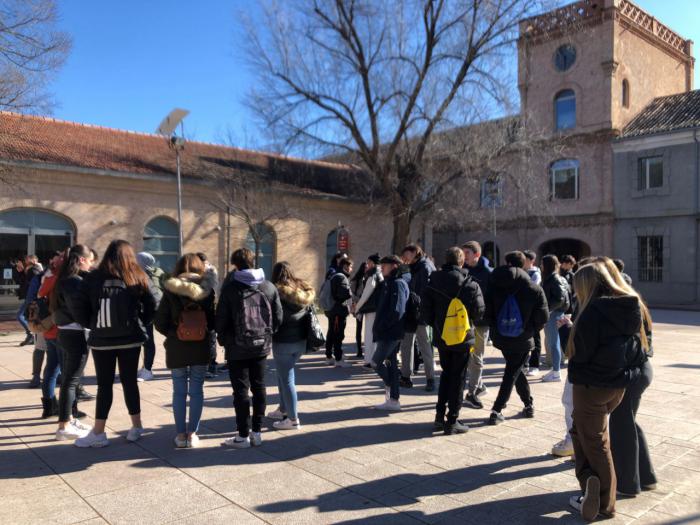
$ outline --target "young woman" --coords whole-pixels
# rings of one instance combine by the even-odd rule
[[[547,255],[542,258],[542,287],[545,293],[549,310],[549,318],[545,328],[545,344],[552,363],[552,370],[542,378],[542,382],[561,382],[560,370],[562,357],[562,351],[559,336],[559,324],[569,306],[569,287],[566,281],[559,273],[560,263],[555,255]]]
[[[362,296],[366,278],[367,263],[363,262],[350,280],[351,286],[353,309],[353,314],[356,305]],[[357,353],[356,357],[359,359],[364,357],[364,349],[362,340],[363,328],[363,320],[361,316],[356,319],[356,339]]]
[[[46,344],[46,364],[44,368],[42,382],[42,404],[43,408],[42,419],[58,415],[58,401],[55,395],[57,379],[61,369],[62,353],[58,340],[58,327],[54,324],[41,334]],[[57,274],[63,262],[63,252],[56,252],[50,260],[49,268],[41,278],[41,283],[37,295],[39,301],[50,301],[51,295],[55,289]]]
[[[173,385],[173,409],[177,434],[174,440],[176,448],[195,448],[199,442],[197,434],[203,408],[203,386],[210,357],[209,333],[215,328],[215,293],[216,281],[209,278],[212,274],[205,271],[205,264],[196,254],[187,253],[177,262],[174,272],[176,276],[165,281],[163,295],[154,320],[154,327],[165,336],[166,366],[171,370]],[[178,336],[178,327],[182,318],[183,311],[202,311],[206,317],[202,340],[181,340]],[[187,399],[188,393],[190,401],[189,425],[187,421]]]
[[[615,512],[617,480],[610,445],[608,418],[622,400],[627,387],[639,376],[649,346],[643,320],[648,318],[648,311],[636,293],[617,284],[603,263],[593,263],[581,268],[574,277],[574,286],[579,304],[579,314],[573,327],[567,348],[567,354],[570,360],[568,379],[573,384],[573,424],[570,432],[574,446],[577,476],[584,495],[571,498],[570,505],[579,510],[586,521],[592,521],[600,514],[610,518]]]
[[[300,430],[301,426],[297,410],[297,395],[295,385],[295,364],[306,350],[309,310],[315,301],[315,293],[311,285],[293,275],[289,262],[280,262],[275,265],[272,274],[272,282],[278,290],[283,310],[283,322],[273,337],[273,354],[277,375],[280,398],[280,407],[268,416],[274,419],[282,419],[273,423],[274,428],[281,430]]]
[[[87,246],[78,244],[72,247],[67,251],[56,277],[55,287],[50,295],[50,308],[53,313],[55,323],[58,327],[58,341],[63,353],[61,372],[61,384],[59,396],[59,418],[56,440],[78,439],[88,434],[90,428],[81,424],[75,417],[84,415],[77,410],[77,402],[76,391],[84,370],[88,356],[84,324],[77,315],[75,307],[80,298],[80,290],[83,280],[87,276],[92,264],[92,254]]]
[[[118,361],[121,386],[132,424],[126,438],[130,442],[137,441],[143,433],[137,376],[140,348],[147,338],[145,326],[152,321],[155,309],[155,299],[146,275],[138,265],[132,246],[125,240],[116,240],[111,242],[98,268],[85,277],[81,290],[81,295],[75,306],[75,315],[82,323],[90,328],[88,346],[92,349],[98,386],[94,429],[87,435],[75,441],[75,445],[82,448],[108,446],[109,442],[105,432],[105,425],[112,403],[115,369]]]

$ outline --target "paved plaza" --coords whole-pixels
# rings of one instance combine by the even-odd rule
[[[431,432],[435,395],[424,392],[422,375],[413,390],[402,390],[403,412],[389,415],[368,408],[384,398],[377,375],[357,365],[347,369],[329,368],[320,354],[307,355],[301,361],[297,378],[303,431],[295,433],[274,431],[267,419],[262,448],[230,451],[219,445],[234,429],[231,390],[226,375],[206,383],[201,449],[175,450],[172,444],[171,384],[161,349],[156,359],[156,379],[141,386],[143,421],[149,432],[136,445],[123,439],[130,425],[118,383],[115,387],[115,401],[108,424],[111,447],[81,451],[69,443],[52,441],[56,422],[40,420],[40,391],[27,389],[31,349],[17,347],[22,335],[14,332],[0,337],[0,524],[151,523],[261,524],[266,523],[472,524],[583,523],[566,505],[577,489],[571,462],[548,455],[551,445],[563,436],[562,384],[533,383],[536,419],[519,418],[520,403],[515,395],[505,413],[508,421],[497,428],[483,425],[489,411],[463,410],[463,419],[473,427],[468,434],[449,437]],[[605,523],[653,523],[680,524],[700,522],[700,313],[655,311],[655,378],[642,403],[639,419],[650,441],[653,460],[660,481],[658,490],[618,502],[618,517]],[[495,397],[504,362],[494,347],[487,347],[487,408]],[[268,407],[276,407],[278,397],[273,369],[268,374]],[[95,393],[92,362],[85,381],[90,392]],[[80,405],[89,414],[94,411],[94,401]]]

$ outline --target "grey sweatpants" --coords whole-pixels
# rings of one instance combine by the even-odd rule
[[[434,351],[428,336],[428,330],[426,325],[419,325],[415,333],[406,333],[401,343],[401,375],[405,378],[410,378],[413,370],[414,358],[414,343],[417,336],[418,347],[423,359],[426,377],[428,379],[434,379],[435,370],[434,355]]]

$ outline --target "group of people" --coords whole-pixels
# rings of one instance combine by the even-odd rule
[[[235,449],[261,445],[266,403],[266,366],[269,353],[274,357],[280,403],[268,416],[275,420],[274,429],[301,430],[295,381],[295,365],[303,354],[325,343],[327,365],[349,367],[342,346],[348,316],[358,318],[358,357],[382,379],[385,395],[377,410],[401,411],[401,389],[413,388],[412,376],[422,361],[429,393],[437,389],[434,430],[454,435],[470,430],[459,418],[462,407],[484,408],[483,359],[488,340],[503,353],[506,369],[486,423],[496,426],[506,420],[503,414],[514,387],[523,404],[522,417],[535,418],[534,401],[527,377],[536,377],[544,366],[539,343],[542,329],[551,371],[542,377],[542,382],[561,382],[561,368],[568,358],[568,380],[563,391],[567,437],[554,447],[553,454],[575,456],[576,472],[583,494],[570,502],[587,520],[614,515],[617,492],[630,496],[655,488],[656,480],[643,432],[634,419],[643,393],[651,381],[651,319],[647,308],[622,271],[607,257],[588,258],[578,263],[571,257],[544,256],[538,269],[534,252],[508,252],[504,265],[493,269],[475,240],[447,250],[439,270],[418,244],[407,245],[400,255],[370,255],[355,275],[350,257],[340,252],[333,259],[318,297],[312,285],[296,276],[289,262],[277,262],[268,281],[250,249],[242,248],[231,254],[232,271],[218,285],[218,276],[204,254],[186,253],[178,260],[171,277],[157,273],[152,256],[135,253],[128,241],[112,241],[100,262],[88,246],[76,245],[52,258],[48,270],[36,272],[31,281],[38,281],[36,296],[24,295],[28,331],[46,341],[47,362],[42,383],[43,418],[58,415],[57,440],[72,439],[77,447],[102,447],[110,444],[104,429],[110,411],[116,364],[132,424],[126,439],[136,442],[143,434],[138,381],[140,348],[153,343],[153,328],[164,335],[166,366],[171,370],[175,427],[174,447],[196,448],[203,404],[203,384],[212,362],[212,343],[223,346],[232,389],[237,432],[221,444]],[[98,386],[93,428],[82,423],[77,404],[78,386],[90,352],[93,356]],[[329,321],[324,342],[316,315],[318,302]],[[146,347],[144,368],[150,371],[154,354]],[[436,383],[434,345],[438,350],[441,375]],[[54,392],[59,371],[61,375],[58,399]]]

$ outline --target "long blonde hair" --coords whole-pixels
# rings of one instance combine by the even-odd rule
[[[651,317],[648,309],[638,292],[625,282],[617,268],[611,260],[607,258],[599,257],[592,262],[581,267],[574,276],[573,283],[579,306],[578,315],[580,316],[595,298],[605,295],[616,296],[632,296],[637,298],[642,315],[642,321],[639,336],[644,349],[648,352],[649,344],[647,336],[647,330],[652,331]],[[568,359],[575,355],[575,346],[574,341],[578,322],[576,322],[571,331],[567,344],[566,352]]]

